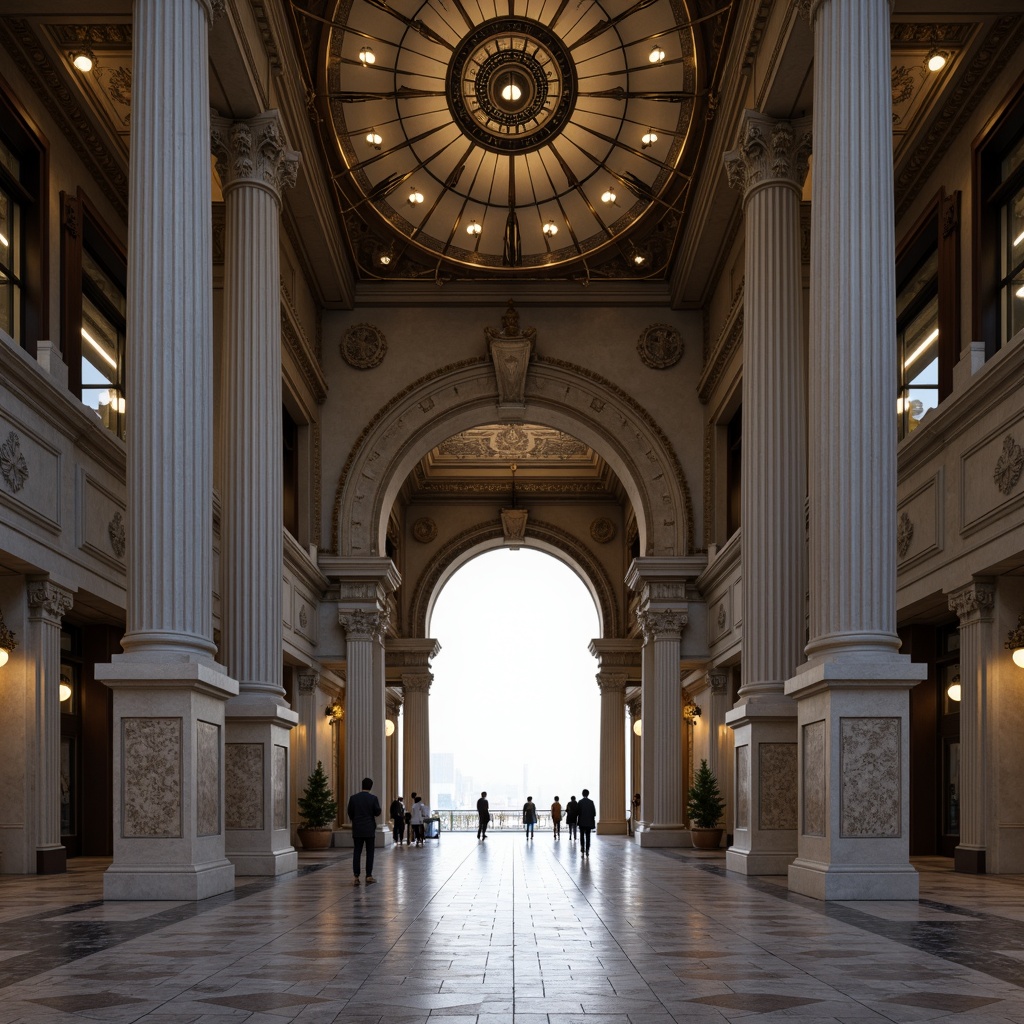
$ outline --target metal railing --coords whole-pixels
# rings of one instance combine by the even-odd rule
[[[434,815],[439,818],[441,831],[446,832],[477,832],[479,820],[477,810],[451,809],[434,810]],[[490,811],[490,820],[487,831],[525,831],[521,809],[492,809]],[[538,810],[535,831],[552,831],[552,824],[550,812]],[[561,826],[565,827],[564,812]]]

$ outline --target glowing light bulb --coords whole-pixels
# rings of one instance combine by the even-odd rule
[[[516,102],[522,97],[522,89],[510,79],[509,83],[503,88],[501,94],[503,99],[510,102]]]
[[[947,688],[947,694],[951,701],[960,702],[962,698],[962,690],[960,682],[954,682]]]
[[[381,148],[382,140],[382,136],[376,132],[376,129],[371,129],[369,133],[365,137],[366,142],[378,150]]]
[[[655,130],[649,128],[647,132],[642,137],[642,148],[646,149],[658,140],[658,135],[653,131]]]
[[[478,236],[481,234],[482,228],[480,224],[475,220],[473,220],[467,225],[466,230],[470,236]]]
[[[549,237],[552,237],[558,233],[558,228],[553,220],[550,220],[543,225],[542,230],[545,235]]]
[[[386,266],[390,264],[392,259],[390,255],[386,254],[380,254],[379,261],[382,265]]]
[[[368,46],[363,46],[359,52],[359,61],[365,66],[374,64],[376,59],[372,48]]]
[[[947,62],[947,58],[945,54],[939,51],[933,51],[928,55],[927,62],[927,67],[930,72],[937,72],[942,70],[945,66]]]
[[[408,202],[412,205],[417,205],[424,202],[424,195],[413,185],[408,197]]]
[[[648,58],[650,63],[655,64],[664,61],[667,53],[657,44],[655,44],[651,51]]]
[[[74,67],[82,73],[89,73],[93,69],[94,63],[92,56],[87,52],[83,51],[74,54],[72,61]]]
[[[640,253],[636,253],[632,258],[635,265],[638,266],[642,266],[646,261],[646,257]]]
[[[601,196],[601,201],[606,204],[614,203],[617,197],[613,187],[609,186]]]
[[[59,685],[59,702],[63,703],[70,699],[72,692],[71,686],[62,678]]]

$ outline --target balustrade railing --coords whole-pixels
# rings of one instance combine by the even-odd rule
[[[477,832],[479,820],[477,810],[453,809],[442,809],[432,812],[439,820],[441,832]],[[524,831],[521,809],[497,809],[491,808],[488,831]],[[534,831],[552,831],[551,812],[538,810],[537,820]],[[562,825],[564,829],[565,822],[563,813]]]

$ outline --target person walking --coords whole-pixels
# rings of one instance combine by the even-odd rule
[[[580,848],[581,856],[589,858],[591,835],[592,831],[596,824],[596,807],[593,801],[589,799],[589,789],[582,789],[582,798],[578,803],[578,821],[580,840]]]
[[[393,823],[393,840],[396,845],[402,845],[405,828],[405,818],[406,812],[401,794],[392,801],[389,810],[389,815]]]
[[[490,820],[489,807],[489,803],[486,791],[482,791],[481,795],[477,802],[478,820],[478,827],[477,836],[478,840],[486,840],[486,831]]]
[[[639,820],[640,806],[640,792],[634,794],[631,803],[631,810],[628,833],[630,836],[635,835],[636,826]]]
[[[422,846],[424,837],[424,824],[430,812],[419,796],[415,796],[411,814],[411,824],[413,831],[416,846]]]
[[[556,840],[560,838],[560,833],[562,814],[562,807],[559,801],[559,796],[555,794],[554,801],[551,806],[551,814],[553,829],[553,838]]]
[[[565,808],[565,819],[569,832],[569,839],[571,841],[577,838],[578,811],[578,802],[573,794]]]
[[[376,820],[382,813],[380,804],[376,796],[372,793],[373,781],[369,778],[363,778],[361,792],[351,795],[347,805],[347,813],[352,826],[352,831],[354,851],[353,855],[354,885],[358,886],[360,882],[362,851],[366,849],[366,884],[373,884],[377,881],[372,875],[374,861]]]
[[[532,796],[528,796],[527,801],[523,807],[523,822],[525,827],[527,840],[532,840],[534,836],[534,829],[537,819],[537,808],[533,801]]]

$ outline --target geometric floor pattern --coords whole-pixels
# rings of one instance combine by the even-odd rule
[[[623,837],[595,837],[590,859],[581,859],[573,841],[495,833],[483,844],[469,834],[445,834],[438,843],[377,851],[376,886],[353,888],[347,851],[300,854],[300,871],[278,879],[238,878],[234,892],[199,903],[103,903],[101,860],[72,860],[67,876],[0,876],[0,1024],[56,1024],[87,1021],[160,1024],[281,1024],[288,1021],[358,1024],[701,1024],[746,1019],[783,1024],[949,1021],[965,1024],[1024,1023],[1024,877],[956,875],[944,859],[914,861],[921,874],[921,901],[826,904],[790,894],[781,878],[748,878],[725,872],[723,853],[639,849]]]

